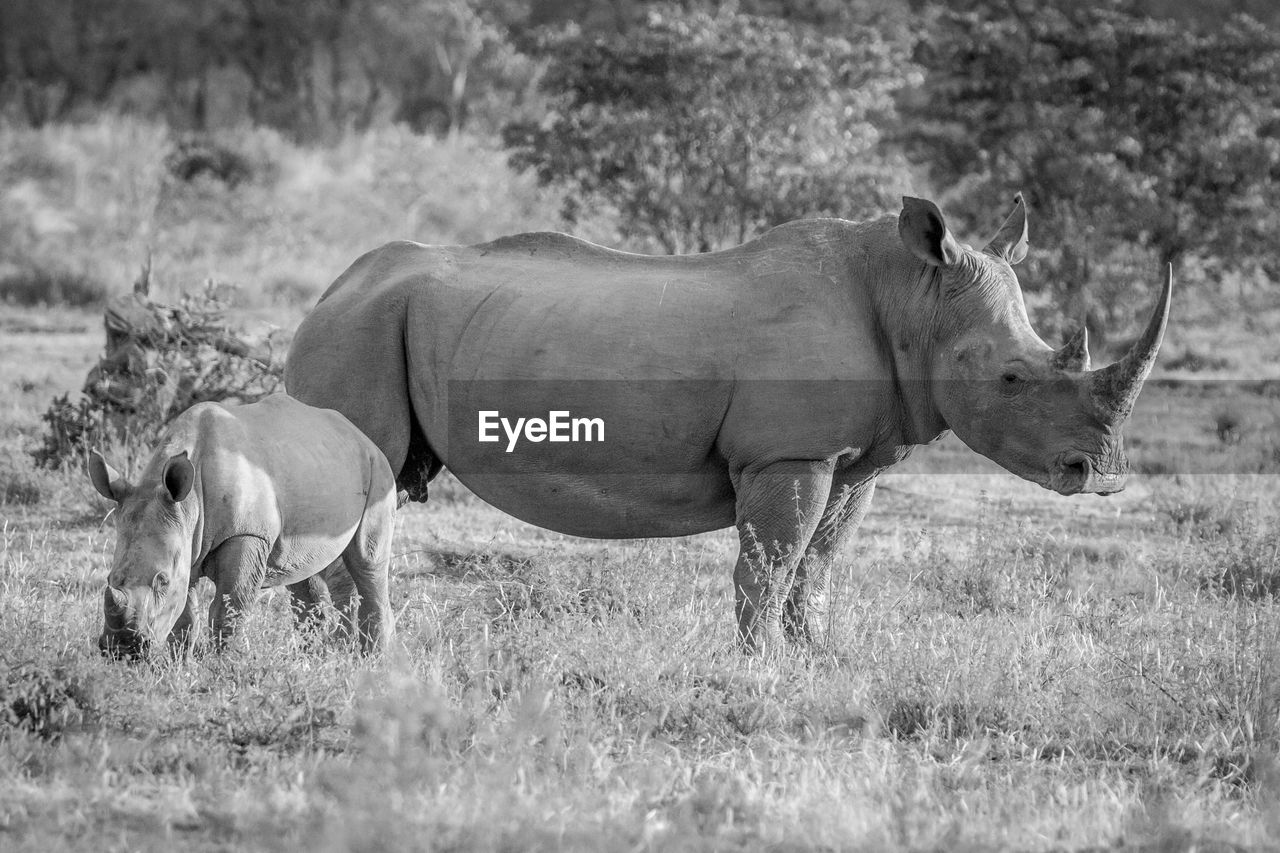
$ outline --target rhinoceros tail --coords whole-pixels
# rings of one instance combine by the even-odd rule
[[[418,419],[410,404],[409,442],[405,462],[396,476],[397,489],[406,493],[410,501],[425,502],[428,497],[428,484],[439,474],[443,467],[443,463],[432,449],[419,424]]]

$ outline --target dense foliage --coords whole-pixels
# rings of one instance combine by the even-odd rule
[[[300,138],[318,138],[390,116],[420,129],[451,130],[464,124],[471,104],[496,99],[498,109],[518,96],[527,73],[497,25],[520,16],[500,0],[97,0],[5,0],[0,13],[0,97],[11,112],[34,124],[67,119],[100,102],[149,104],[177,124],[201,129],[240,117],[289,131]],[[228,111],[227,101],[244,105]]]
[[[1235,18],[1216,29],[1198,32],[1172,20],[1150,19],[1133,4],[974,3],[969,11],[944,13],[916,53],[927,72],[925,85],[911,97],[901,132],[914,158],[927,165],[938,187],[956,189],[954,209],[977,221],[1021,189],[1036,212],[1036,242],[1056,250],[1039,256],[1049,280],[1059,283],[1068,304],[1084,308],[1083,287],[1095,279],[1095,266],[1136,249],[1147,281],[1155,282],[1156,262],[1181,262],[1189,253],[1211,257],[1225,269],[1263,265],[1274,271],[1280,260],[1273,238],[1280,225],[1280,35],[1249,18]]]
[[[541,48],[551,59],[542,87],[562,96],[555,112],[541,122],[512,123],[504,134],[517,166],[535,168],[542,180],[571,187],[564,216],[572,223],[585,202],[600,201],[619,211],[624,236],[655,241],[668,252],[704,251],[737,243],[771,225],[808,215],[863,216],[883,209],[901,188],[901,174],[878,149],[878,127],[893,123],[893,92],[910,82],[912,73],[899,48],[870,28],[857,28],[838,38],[759,17],[667,11],[653,11],[643,28],[606,38],[568,31],[546,39]]]

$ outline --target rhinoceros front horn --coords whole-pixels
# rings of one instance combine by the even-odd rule
[[[1122,420],[1129,415],[1145,381],[1153,366],[1163,339],[1169,312],[1173,279],[1171,263],[1167,268],[1165,282],[1145,331],[1121,360],[1091,375],[1091,388],[1094,401],[1107,416],[1114,420]]]

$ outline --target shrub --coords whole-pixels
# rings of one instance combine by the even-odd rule
[[[87,376],[81,397],[73,402],[67,394],[55,399],[41,418],[47,426],[41,445],[31,452],[38,466],[57,470],[67,459],[82,458],[89,449],[110,444],[123,448],[129,458],[136,458],[152,445],[170,420],[196,403],[210,401],[252,402],[277,390],[283,367],[268,345],[265,352],[255,349],[226,324],[224,296],[211,281],[201,293],[185,295],[176,307],[155,303],[146,298],[150,271],[146,270],[132,294],[113,300],[106,309],[107,350]]]
[[[53,305],[64,305],[74,307],[89,307],[102,304],[106,299],[107,289],[102,282],[88,275],[60,270],[40,268],[31,268],[11,273],[0,278],[0,301],[26,306]]]
[[[884,728],[897,739],[920,739],[932,732],[946,739],[982,737],[1015,731],[1021,727],[1012,720],[1008,712],[1002,708],[968,704],[960,701],[938,702],[913,699],[901,699],[892,703],[884,715]]]
[[[1213,371],[1229,369],[1234,366],[1232,360],[1226,357],[1210,355],[1202,352],[1192,347],[1187,347],[1181,354],[1166,362],[1164,366],[1166,370],[1192,372]]]
[[[1199,587],[1229,597],[1257,600],[1280,597],[1280,532],[1265,524],[1254,512],[1245,511],[1234,535],[1216,540],[1210,544],[1207,566],[1199,578]]]
[[[1237,528],[1242,507],[1238,501],[1230,496],[1212,490],[1205,493],[1185,488],[1178,490],[1165,490],[1155,493],[1155,503],[1157,511],[1169,520],[1172,533],[1210,540],[1229,535]]]
[[[30,505],[38,503],[44,494],[40,482],[34,477],[32,472],[12,457],[0,458],[0,506],[11,505]]]
[[[192,136],[179,141],[172,152],[165,157],[164,164],[170,174],[182,181],[191,181],[202,175],[224,183],[233,188],[253,178],[254,170],[248,158],[226,145],[206,137]]]
[[[1216,410],[1215,415],[1215,431],[1220,443],[1233,445],[1239,444],[1243,438],[1246,425],[1246,418],[1240,410],[1232,406],[1227,406]]]
[[[922,537],[920,552],[905,558],[904,570],[908,573],[939,609],[962,618],[1025,612],[1057,596],[1065,587],[1069,561],[1049,559],[1043,546],[1006,533],[986,514],[984,508],[971,541],[957,553],[950,553],[938,539]]]
[[[487,604],[496,624],[530,617],[552,621],[571,615],[584,616],[597,623],[612,615],[624,614],[641,621],[648,615],[648,605],[631,585],[628,576],[616,562],[590,560],[553,560],[534,558],[510,563],[477,563],[475,568],[485,581],[481,594],[488,597]]]

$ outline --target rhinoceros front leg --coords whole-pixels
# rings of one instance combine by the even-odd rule
[[[789,638],[819,645],[825,637],[829,602],[828,595],[831,570],[835,557],[850,539],[861,523],[870,505],[875,487],[875,479],[869,479],[855,485],[838,482],[834,483],[824,511],[802,560],[797,568],[794,582],[783,610],[783,629]]]
[[[206,573],[215,583],[215,596],[210,611],[212,638],[216,649],[222,650],[234,635],[244,615],[256,599],[266,574],[269,547],[265,541],[255,536],[237,536],[226,539],[206,560]]]
[[[781,613],[792,587],[796,570],[822,516],[831,488],[833,462],[785,461],[742,472],[736,484],[737,514],[740,548],[734,574],[738,637],[747,652],[756,652],[780,646],[782,638]]]
[[[198,602],[195,583],[193,582],[188,589],[184,606],[169,635],[169,642],[171,649],[180,654],[189,653],[193,649],[198,636],[198,623],[195,618],[195,611]]]

